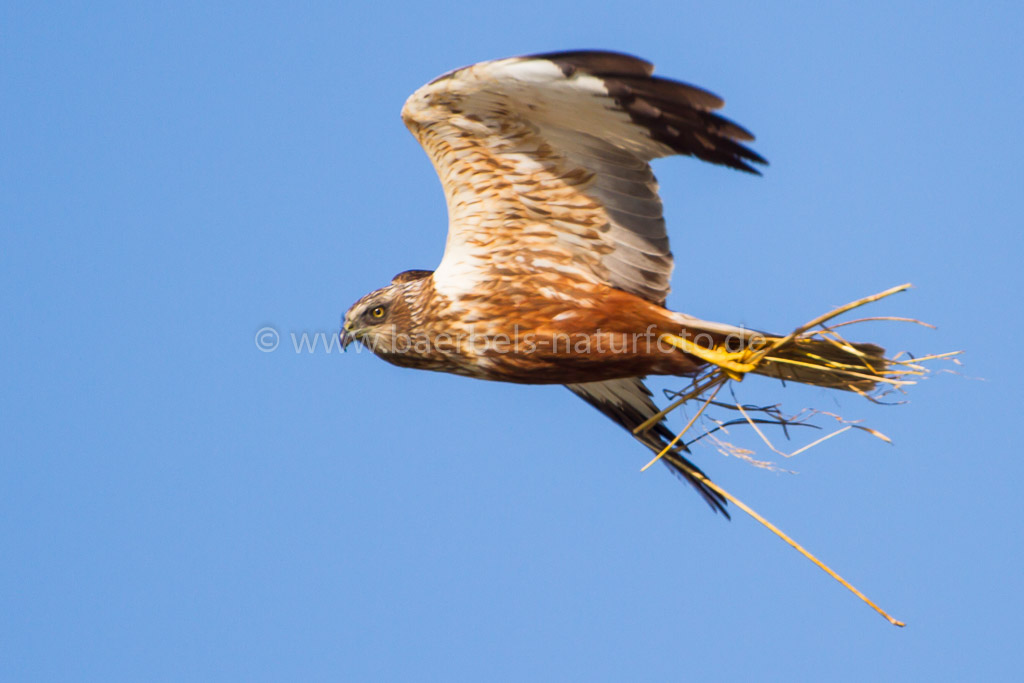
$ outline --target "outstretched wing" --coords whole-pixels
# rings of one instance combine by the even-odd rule
[[[630,432],[659,412],[650,391],[644,383],[642,377],[620,379],[564,385],[572,392],[583,399]],[[680,461],[696,471],[702,471],[679,453],[682,449],[678,447],[664,455],[663,460],[675,473],[694,486],[711,507],[728,517],[725,499],[694,478],[683,468],[678,465]],[[657,454],[675,437],[662,418],[652,429],[635,437]]]
[[[680,153],[756,174],[751,164],[766,162],[739,142],[754,139],[746,130],[712,112],[724,103],[713,94],[685,84],[652,76],[651,63],[619,53],[586,51],[544,54],[485,62],[448,73],[416,91],[402,108],[404,121],[428,153],[442,181],[447,200],[450,225],[444,257],[433,278],[438,292],[451,295],[499,287],[503,277],[543,273],[617,287],[660,304],[666,299],[673,264],[656,184],[648,160]]]

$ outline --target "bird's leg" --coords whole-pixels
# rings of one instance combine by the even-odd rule
[[[714,348],[710,349],[696,344],[685,338],[668,333],[662,333],[661,339],[684,352],[721,368],[731,380],[741,381],[745,374],[756,369],[757,363],[749,363],[744,361],[750,356],[750,349],[745,349],[735,352],[727,351],[721,348]]]

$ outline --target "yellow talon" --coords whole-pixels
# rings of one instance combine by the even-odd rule
[[[741,360],[747,356],[747,350],[735,352],[729,352],[716,349],[708,349],[697,345],[682,337],[666,333],[662,333],[662,338],[673,346],[689,354],[720,367],[730,379],[741,381],[744,374],[753,371],[757,364],[746,363]]]

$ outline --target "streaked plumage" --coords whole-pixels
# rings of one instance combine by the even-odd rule
[[[416,91],[406,102],[401,116],[431,158],[443,185],[449,213],[449,231],[444,255],[436,271],[408,271],[351,306],[344,319],[343,344],[357,339],[392,364],[493,380],[535,384],[563,384],[630,431],[658,411],[642,379],[651,374],[693,376],[706,362],[673,348],[636,342],[638,333],[656,341],[661,332],[705,340],[715,346],[730,338],[745,343],[758,333],[728,325],[699,320],[664,308],[673,266],[657,185],[648,161],[678,153],[751,173],[765,160],[742,144],[754,140],[746,130],[712,112],[723,105],[718,97],[695,87],[653,76],[650,63],[622,54],[589,51],[556,53],[484,62],[445,74]],[[799,381],[849,389],[814,371],[767,363],[757,372]],[[672,435],[663,423],[638,438],[655,451],[662,449]],[[677,468],[715,508],[725,511],[722,499]],[[857,348],[873,358],[882,350],[863,344]],[[678,452],[667,455],[668,464],[684,459]],[[418,347],[400,340],[428,340]],[[562,337],[579,342],[561,348]],[[829,345],[815,353],[837,354]]]

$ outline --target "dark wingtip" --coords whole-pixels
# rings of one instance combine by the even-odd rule
[[[722,496],[695,477],[682,465],[675,462],[676,458],[701,476],[705,476],[703,472],[687,459],[675,453],[667,453],[664,457],[664,461],[671,471],[695,488],[712,510],[725,516],[726,520],[731,520],[731,516],[727,508],[728,501]]]
[[[767,166],[768,162],[761,156],[741,143],[754,141],[754,136],[749,130],[713,112],[725,103],[718,95],[693,85],[652,75],[654,66],[649,62],[627,54],[607,51],[583,50],[532,55],[528,58],[547,59],[557,64],[568,78],[580,72],[602,79],[608,93],[636,124],[646,128],[650,136],[679,154],[693,156],[705,161],[756,175],[762,175],[752,164]]]

